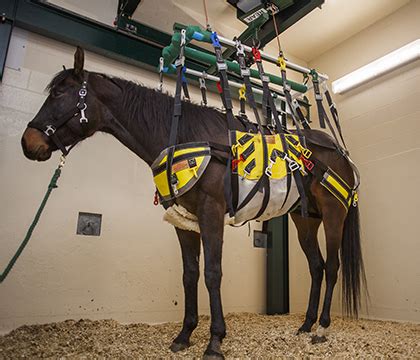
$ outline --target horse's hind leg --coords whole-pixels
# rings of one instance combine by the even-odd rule
[[[298,334],[304,332],[310,332],[313,325],[317,319],[321,287],[323,277],[324,263],[318,244],[317,233],[322,219],[314,218],[304,218],[294,212],[291,216],[298,230],[298,238],[301,246],[307,258],[311,276],[311,285],[309,301],[304,324],[298,329]]]
[[[197,287],[199,276],[199,266],[200,246],[201,246],[199,234],[191,231],[176,229],[181,248],[183,264],[183,278],[185,305],[185,310],[182,330],[173,342],[170,348],[174,353],[189,347],[190,343],[189,339],[193,331],[196,327],[198,323],[197,296]]]
[[[330,313],[332,298],[335,285],[337,281],[339,266],[339,257],[338,253],[341,245],[344,223],[346,215],[346,212],[344,208],[336,199],[332,199],[327,206],[323,206],[323,221],[326,238],[327,256],[325,269],[326,277],[326,287],[323,307],[320,318],[316,336],[312,338],[312,343],[322,342],[326,340],[326,330],[330,325],[331,320]]]

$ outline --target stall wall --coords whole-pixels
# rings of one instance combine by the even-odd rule
[[[150,169],[144,162],[109,135],[97,134],[76,147],[68,157],[58,188],[54,191],[31,241],[4,283],[0,285],[0,331],[5,331],[23,324],[43,323],[71,318],[88,318],[93,319],[112,318],[122,322],[159,322],[183,319],[183,299],[181,255],[174,228],[162,221],[163,209],[153,205],[154,188]],[[59,160],[59,154],[55,154],[48,162],[40,163],[27,160],[21,151],[20,138],[27,124],[38,110],[47,96],[44,89],[54,74],[62,69],[62,65],[72,67],[74,47],[15,28],[12,38],[5,75],[0,87],[0,201],[2,205],[0,212],[0,268],[4,267],[22,240],[40,202],[50,178]],[[261,313],[265,311],[265,249],[254,249],[248,226],[237,229],[227,227],[225,233],[222,294],[226,313],[242,311]],[[154,88],[159,80],[156,74],[130,66],[87,52],[85,68],[141,82]],[[78,211],[102,214],[102,231],[99,237],[75,235]],[[199,292],[199,313],[208,313],[208,295],[201,277]],[[211,105],[220,106],[219,96],[211,93],[208,98]],[[174,90],[174,82],[167,80],[164,86],[171,94]],[[193,99],[200,99],[199,89],[191,88]]]
[[[363,248],[370,298],[368,309],[363,310],[364,317],[420,322],[420,285],[418,213],[420,170],[417,165],[420,154],[420,62],[418,61],[342,95],[334,95],[341,117],[343,130],[352,156],[361,171],[362,183],[360,191],[360,204]],[[334,80],[420,37],[420,1],[414,0],[396,12],[369,27],[312,61],[309,66],[328,74]],[[307,265],[299,251],[291,246],[291,261],[294,265],[290,272],[292,297],[291,302],[293,311],[303,311],[306,307],[310,281],[307,275]],[[334,311],[340,314],[340,284],[337,284]],[[290,238],[291,243],[297,240],[293,227]]]

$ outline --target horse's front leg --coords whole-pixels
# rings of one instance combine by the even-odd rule
[[[174,340],[170,348],[174,353],[185,349],[190,346],[190,337],[198,323],[197,294],[197,287],[199,276],[200,239],[200,235],[197,233],[176,228],[177,233],[182,252],[183,268],[183,278],[184,294],[185,308],[183,326],[181,331],[177,337]]]
[[[206,194],[200,196],[198,212],[199,223],[203,245],[205,261],[205,283],[209,293],[211,313],[211,325],[210,329],[211,335],[210,341],[204,355],[204,358],[224,358],[221,349],[221,343],[226,334],[226,328],[223,314],[220,289],[221,285],[222,271],[221,265],[222,255],[223,235],[224,225],[225,203],[222,195],[220,200]]]

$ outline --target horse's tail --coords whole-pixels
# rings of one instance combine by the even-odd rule
[[[341,249],[342,294],[343,309],[347,315],[357,318],[361,303],[361,289],[366,290],[366,279],[362,255],[360,237],[359,209],[351,204],[345,221]]]

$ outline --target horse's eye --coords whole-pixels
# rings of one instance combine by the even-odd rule
[[[61,91],[58,89],[53,88],[51,92],[51,96],[54,98],[58,98],[64,95],[66,93],[62,91]]]

